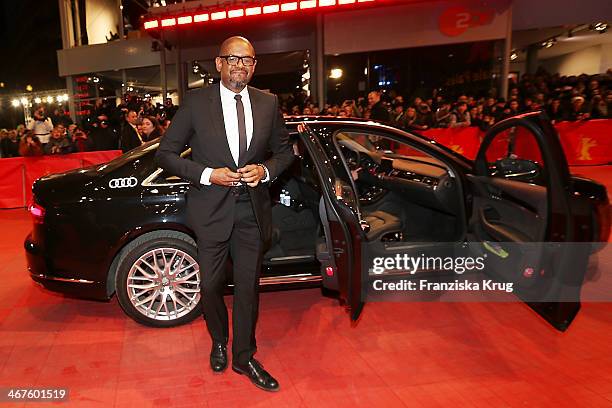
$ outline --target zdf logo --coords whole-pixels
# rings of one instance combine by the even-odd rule
[[[495,11],[491,9],[470,10],[463,7],[450,7],[441,14],[439,18],[439,29],[442,34],[453,37],[460,35],[470,28],[487,25],[491,24],[495,16]]]
[[[114,189],[119,188],[129,188],[134,187],[137,185],[138,181],[135,177],[130,177],[126,178],[119,178],[113,179],[109,181],[109,187]]]

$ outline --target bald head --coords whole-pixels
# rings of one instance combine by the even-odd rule
[[[227,88],[238,93],[246,86],[252,77],[256,64],[254,47],[246,38],[239,36],[234,36],[226,39],[220,46],[219,55],[215,60],[216,69],[220,74],[222,84]],[[238,57],[251,57],[252,59],[245,64],[243,59],[229,58],[229,56]]]
[[[220,47],[219,55],[226,55],[231,54],[231,51],[237,47],[245,49],[248,49],[250,53],[247,55],[255,56],[255,52],[254,48],[249,40],[244,37],[240,36],[232,36],[223,41]]]

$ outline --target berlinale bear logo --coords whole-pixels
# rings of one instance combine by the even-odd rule
[[[493,20],[495,14],[494,10],[480,9],[482,10],[469,10],[463,7],[451,7],[442,13],[439,19],[439,29],[441,33],[452,37],[460,35],[464,33],[469,28],[486,25],[490,24]]]

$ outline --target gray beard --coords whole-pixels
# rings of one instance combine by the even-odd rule
[[[247,84],[247,82],[245,81],[237,81],[229,80],[229,83],[233,89],[238,90],[242,90]]]

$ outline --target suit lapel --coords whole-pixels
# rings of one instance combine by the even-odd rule
[[[211,117],[211,122],[214,128],[213,136],[215,135],[214,143],[221,148],[224,159],[228,167],[233,169],[236,165],[233,158],[229,145],[225,128],[223,111],[220,94],[220,84],[213,85],[210,93],[208,106]]]

